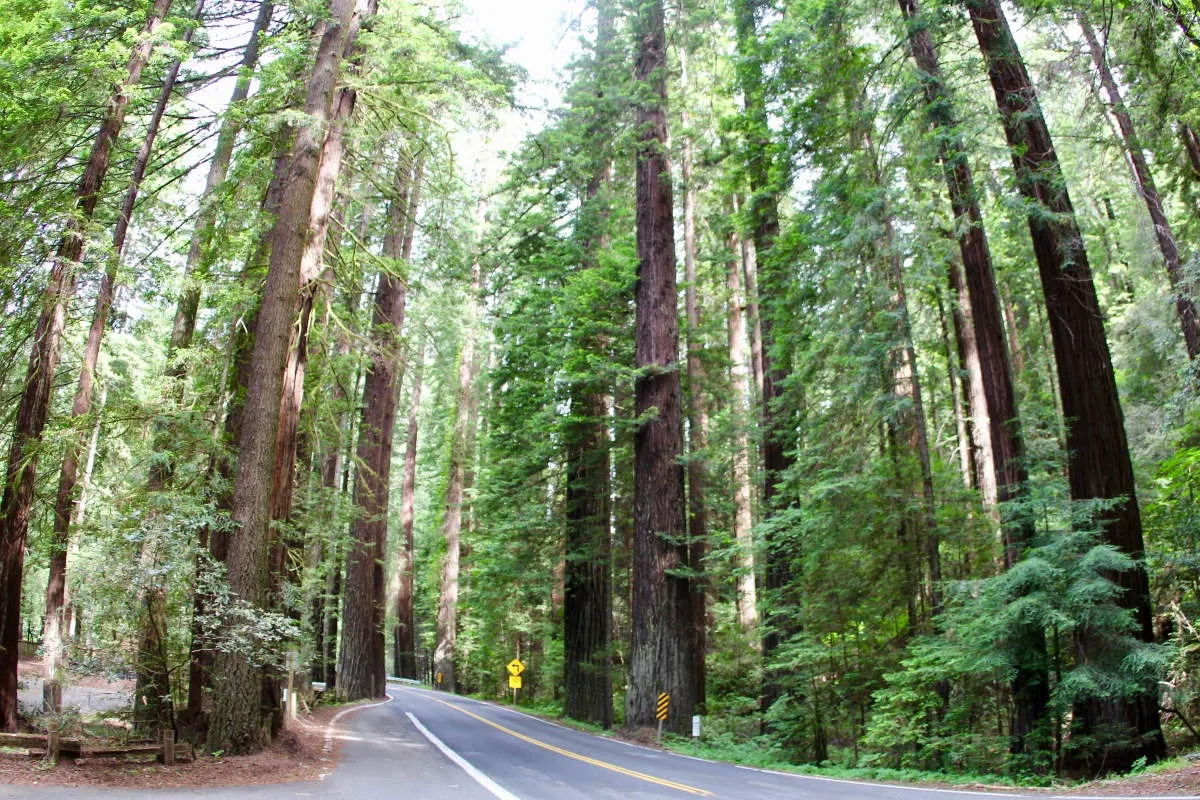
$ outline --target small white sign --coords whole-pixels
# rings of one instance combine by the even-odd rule
[[[692,715],[692,737],[698,739],[701,734],[701,717],[698,715]]]

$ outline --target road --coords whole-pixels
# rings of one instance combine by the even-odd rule
[[[408,686],[391,685],[389,703],[356,711],[338,727],[344,740],[340,764],[323,782],[267,786],[148,791],[0,786],[0,798],[136,800],[190,798],[246,798],[250,800],[287,800],[311,797],[338,800],[392,800],[399,797],[421,800],[574,800],[612,798],[724,798],[731,800],[973,800],[983,797],[1022,797],[1016,793],[986,793],[872,784],[761,771],[685,757],[585,733],[532,717],[510,708]],[[1047,794],[1023,795],[1048,799]]]

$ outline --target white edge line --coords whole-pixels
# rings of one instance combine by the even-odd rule
[[[353,712],[386,704],[394,700],[393,695],[387,694],[387,699],[375,703],[351,706],[338,711],[326,724],[322,749],[323,754],[332,755],[333,734],[334,727],[340,718]],[[334,764],[329,771],[323,772],[318,776],[318,780],[323,781],[332,771]]]
[[[1196,795],[1136,796],[1125,796],[1109,795],[1101,796],[1029,794],[884,783],[865,779],[858,780],[783,771],[730,763],[646,746],[613,737],[591,734],[598,739],[653,753],[713,764],[720,764],[734,767],[742,770],[793,778],[870,787],[987,797],[1008,797],[1053,800],[1196,800]],[[459,700],[486,706],[513,714],[563,730],[588,734],[589,732],[539,717],[509,706],[478,700],[474,698],[454,696]],[[431,691],[421,686],[409,686],[424,691]],[[414,723],[421,727],[414,717]]]
[[[462,769],[473,779],[497,798],[501,800],[520,800],[516,796],[499,785],[448,746],[429,730],[410,712],[405,711],[405,714],[422,735],[427,739],[448,758]]]

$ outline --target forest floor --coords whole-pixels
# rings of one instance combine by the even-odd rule
[[[99,786],[137,788],[179,788],[248,785],[314,781],[331,771],[336,764],[338,739],[330,734],[332,721],[339,712],[353,706],[319,706],[309,714],[304,714],[267,749],[260,753],[247,756],[215,756],[198,753],[195,760],[168,767],[153,761],[112,758],[92,758],[75,761],[64,759],[52,766],[40,759],[21,754],[0,753],[0,783],[18,785]],[[64,691],[64,702],[70,704],[74,700],[86,714],[89,708],[78,700],[92,698],[91,708],[103,718],[103,711],[113,707],[106,701],[112,696],[122,696],[127,705],[133,681],[88,677],[73,680],[71,687]],[[22,661],[20,675],[24,695],[36,692],[40,699],[40,663]],[[118,716],[106,721],[115,726],[122,723]]]
[[[1068,790],[1054,790],[1055,794],[1094,796],[1200,796],[1200,762],[1189,761],[1183,766],[1169,765],[1160,771],[1153,769],[1145,773],[1083,784],[1075,786]]]

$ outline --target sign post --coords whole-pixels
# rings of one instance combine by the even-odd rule
[[[526,668],[522,661],[518,658],[515,658],[506,665],[506,670],[508,673],[508,684],[513,692],[513,704],[516,705],[517,691],[521,688],[523,682],[521,676]]]
[[[297,700],[295,692],[295,677],[299,667],[300,656],[298,650],[290,650],[286,652],[285,665],[287,671],[287,687],[285,691],[286,713],[286,718],[289,723],[297,719]]]
[[[661,741],[663,726],[664,721],[668,719],[670,702],[670,694],[663,692],[658,695],[656,708],[657,730],[657,740]]]

